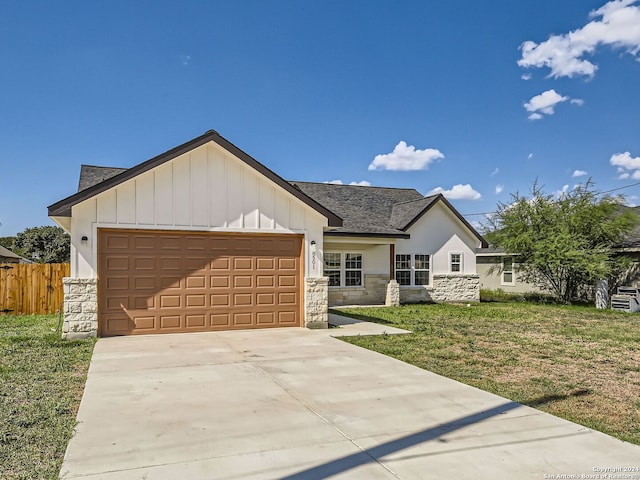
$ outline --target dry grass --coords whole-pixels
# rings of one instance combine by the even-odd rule
[[[340,310],[342,313],[411,330],[412,334],[402,336],[350,337],[343,340],[375,350],[440,374],[506,397],[640,445],[640,315],[597,310],[587,307],[502,303],[482,303],[471,307],[450,305],[414,305],[392,308]]]

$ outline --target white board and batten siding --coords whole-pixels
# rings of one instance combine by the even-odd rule
[[[450,253],[462,253],[462,273],[476,274],[476,259],[475,254],[476,248],[481,247],[481,241],[440,201],[419,219],[407,232],[411,234],[411,239],[399,239],[396,243],[396,254],[409,254],[424,253],[432,255],[432,274],[445,274],[450,272],[449,257]]]
[[[327,219],[297,198],[213,142],[212,141],[74,206],[72,217],[72,246],[71,277],[95,277],[97,268],[97,228],[119,228],[193,231],[267,233],[293,233],[305,235],[305,276],[317,277],[322,275],[321,265],[309,261],[311,248],[322,258],[323,227],[327,225]],[[80,240],[83,236],[89,237],[85,243]],[[317,242],[314,247],[310,247],[311,240]]]

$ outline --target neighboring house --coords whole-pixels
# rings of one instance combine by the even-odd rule
[[[20,256],[16,254],[10,250],[0,245],[0,263],[33,263],[32,261]]]
[[[488,290],[500,290],[509,293],[537,293],[542,291],[540,288],[524,281],[519,277],[518,272],[517,256],[507,253],[500,249],[491,247],[481,248],[476,250],[477,273],[480,279],[480,288]]]
[[[288,182],[212,130],[199,137],[127,170],[82,165],[78,192],[50,206],[48,215],[71,235],[71,276],[65,279],[65,318],[62,335],[69,338],[100,336],[294,326],[327,327],[327,306],[346,304],[394,304],[419,301],[479,301],[479,287],[475,250],[487,244],[442,195],[424,197],[415,190],[296,182]]]

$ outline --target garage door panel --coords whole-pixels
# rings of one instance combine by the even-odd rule
[[[137,310],[150,309],[154,308],[155,304],[155,298],[148,296],[133,296],[132,308]],[[127,308],[129,307],[124,307]]]
[[[206,295],[202,294],[190,294],[185,296],[185,303],[186,307],[204,307],[206,303]]]
[[[235,326],[250,327],[253,323],[253,314],[249,312],[233,312],[232,315],[233,321],[233,325]]]
[[[185,315],[185,325],[187,329],[196,329],[200,330],[206,327],[206,314],[202,314],[198,315]]]
[[[180,329],[181,325],[181,320],[179,315],[164,315],[159,317],[160,323],[160,330],[176,329]]]
[[[268,293],[262,294],[258,293],[257,295],[256,293],[256,305],[260,307],[266,307],[275,306],[275,295],[272,293]]]
[[[211,287],[215,289],[216,288],[228,288],[230,285],[230,279],[228,275],[223,275],[225,276],[211,276]]]
[[[114,276],[107,278],[107,287],[110,291],[119,290],[129,290],[129,277],[118,277]]]
[[[185,287],[187,290],[200,289],[206,289],[206,275],[196,275],[185,278]]]
[[[220,327],[230,327],[231,324],[230,319],[230,313],[218,313],[209,315],[210,321],[209,325],[215,329],[220,329]]]
[[[278,270],[283,271],[290,270],[295,271],[296,269],[296,259],[292,258],[280,258],[278,264]]]
[[[155,236],[147,234],[144,235],[138,234],[134,235],[132,244],[135,250],[154,250],[156,245],[156,241]]]
[[[179,308],[182,306],[181,297],[180,295],[160,295],[160,309],[167,308]]]
[[[296,326],[297,324],[296,312],[292,311],[285,311],[281,312],[278,312],[278,323],[281,325]]]
[[[275,279],[273,275],[260,275],[256,276],[256,283],[257,287],[261,287],[265,288],[274,287],[275,283]]]
[[[113,255],[107,259],[107,266],[110,271],[119,271],[117,270],[128,271],[129,269],[129,256],[117,256]]]
[[[253,278],[255,278],[251,275],[235,275],[233,278],[233,284],[234,288],[252,288],[253,286]]]
[[[211,269],[215,271],[216,270],[222,270],[226,271],[230,270],[230,258],[228,257],[217,257],[212,259],[211,264]]]
[[[218,306],[219,307],[227,307],[231,306],[230,301],[230,295],[228,294],[212,294],[210,297],[212,307]]]
[[[233,293],[233,306],[240,307],[245,307],[253,305],[253,295],[250,293]]]
[[[250,257],[237,257],[233,259],[233,266],[234,270],[251,270],[253,269],[253,265],[252,258]]]
[[[133,290],[149,290],[153,291],[156,287],[156,276],[137,276],[133,278]]]
[[[100,229],[98,250],[99,264],[99,318],[101,335],[119,335],[275,327],[282,326],[299,326],[301,322],[300,290],[302,241],[301,236],[281,235],[147,232]]]
[[[182,248],[181,235],[172,235],[170,236],[160,236],[160,248],[163,250],[179,250]]]
[[[271,271],[275,270],[275,259],[273,258],[257,258],[256,261],[256,269],[262,271]]]
[[[257,324],[262,325],[275,325],[276,323],[275,313],[273,312],[260,312],[256,314]]]

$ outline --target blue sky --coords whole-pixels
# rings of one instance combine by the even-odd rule
[[[511,192],[527,192],[536,177],[549,193],[569,189],[591,177],[602,192],[640,183],[640,0],[593,1],[589,0],[397,1],[248,1],[12,1],[0,0],[0,172],[0,236],[13,235],[27,227],[50,224],[45,207],[76,191],[80,164],[130,167],[213,129],[288,180],[362,182],[378,186],[412,187],[424,194],[443,191],[469,220],[477,222],[500,201],[508,203]],[[621,189],[630,204],[640,204],[640,185]]]

